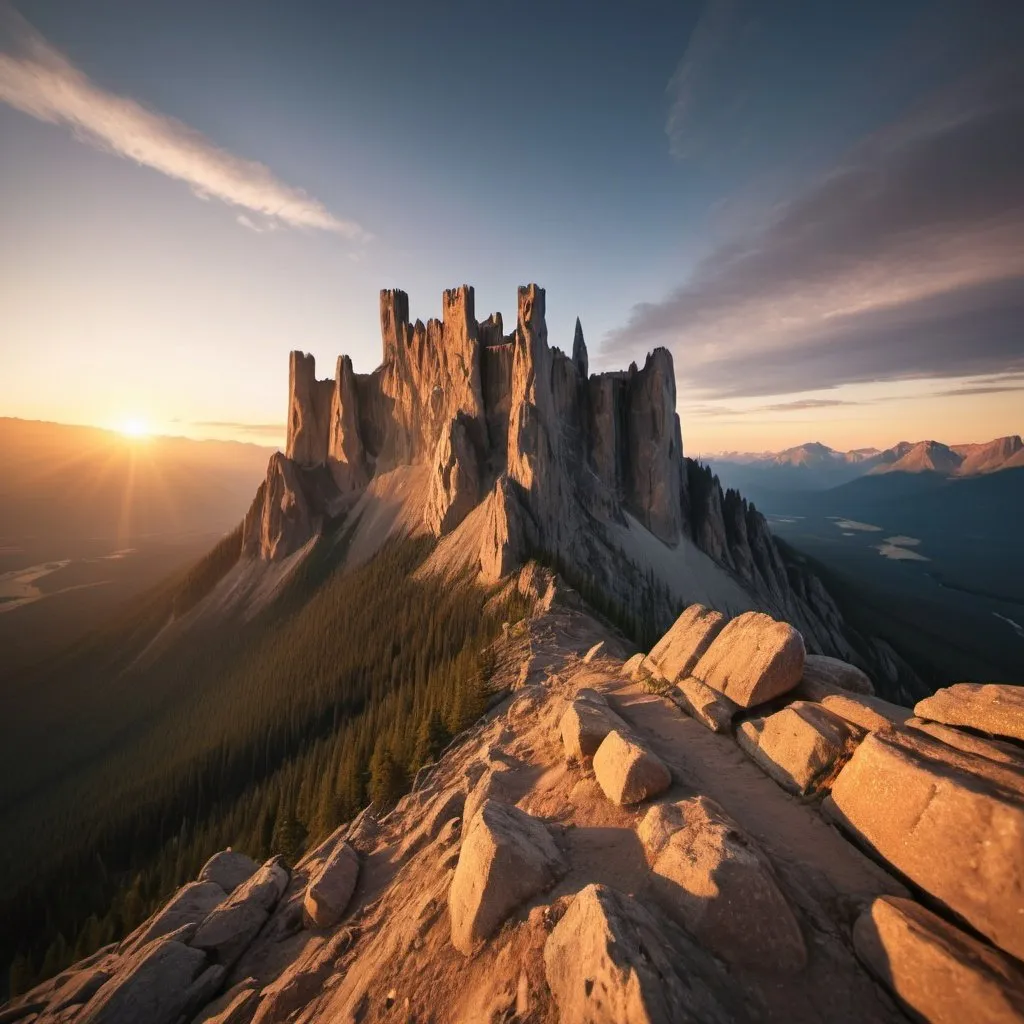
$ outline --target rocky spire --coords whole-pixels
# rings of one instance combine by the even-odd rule
[[[581,322],[578,316],[576,320],[572,355],[572,359],[582,380],[586,381],[588,377],[588,355],[583,333]]]

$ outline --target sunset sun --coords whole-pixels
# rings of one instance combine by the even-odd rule
[[[149,436],[150,430],[148,423],[145,419],[138,417],[127,417],[121,421],[117,429],[124,436],[137,439]]]

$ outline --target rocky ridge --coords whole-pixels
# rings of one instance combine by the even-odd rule
[[[591,374],[582,325],[577,322],[570,356],[548,343],[544,290],[532,284],[518,289],[516,327],[506,335],[500,313],[477,322],[474,291],[467,285],[444,292],[442,320],[410,321],[407,293],[388,289],[379,294],[383,361],[371,374],[356,373],[348,356],[339,357],[334,380],[317,380],[313,356],[291,352],[286,452],[274,456],[244,524],[242,548],[250,559],[279,563],[297,552],[329,523],[343,522],[354,531],[396,501],[404,506],[393,527],[440,538],[446,559],[492,583],[536,556],[659,632],[670,624],[680,606],[698,601],[734,613],[755,608],[795,624],[811,650],[853,661],[893,683],[912,674],[889,648],[853,633],[819,580],[799,564],[786,560],[762,516],[735,491],[724,491],[708,470],[684,457],[672,354],[661,347],[625,371]]]
[[[0,1022],[141,1022],[154,1024],[351,1021],[472,1022],[1024,1021],[1024,754],[1020,692],[1012,687],[959,685],[906,709],[872,696],[872,681],[851,666],[805,654],[803,639],[791,626],[755,612],[728,618],[690,607],[649,654],[634,654],[551,575],[529,566],[507,584],[535,598],[534,614],[508,629],[496,649],[492,685],[500,702],[416,778],[412,792],[390,810],[369,807],[290,867],[276,858],[260,866],[235,851],[218,854],[137,931],[0,1009]],[[687,706],[693,684],[719,707],[711,722]]]

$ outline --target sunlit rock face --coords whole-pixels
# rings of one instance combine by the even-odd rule
[[[589,375],[589,357],[580,320],[564,351],[549,344],[545,290],[532,283],[518,288],[515,329],[506,335],[500,313],[476,320],[474,288],[466,285],[443,292],[441,320],[411,321],[408,296],[402,290],[382,290],[379,305],[383,361],[371,374],[356,373],[347,355],[338,359],[334,380],[316,380],[314,357],[296,351],[290,354],[287,446],[247,518],[243,551],[271,562],[292,554],[331,519],[352,507],[373,480],[401,467],[420,467],[427,480],[413,515],[422,530],[440,538],[453,533],[472,513],[474,526],[458,539],[474,549],[467,559],[487,579],[496,579],[528,558],[540,556],[598,587],[610,600],[668,624],[677,610],[679,594],[651,581],[650,565],[675,550],[681,567],[686,544],[707,553],[758,602],[798,623],[813,648],[849,657],[834,604],[784,563],[760,514],[683,455],[672,354],[660,347],[626,370]],[[632,551],[623,550],[623,536],[631,537]]]

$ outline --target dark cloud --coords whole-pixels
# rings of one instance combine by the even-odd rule
[[[773,395],[829,388],[842,384],[942,377],[967,377],[1024,369],[1024,277],[968,287],[902,305],[837,319],[819,328],[814,337],[794,347],[746,352],[739,371],[735,357],[707,361],[698,368],[698,384],[721,396]]]
[[[856,382],[998,373],[1024,365],[1024,61],[1000,67],[933,99],[901,123],[864,141],[841,165],[778,210],[766,229],[716,250],[698,265],[689,280],[663,301],[635,306],[626,325],[611,335],[608,346],[619,359],[662,343],[674,348],[680,381],[715,395],[783,394]]]

